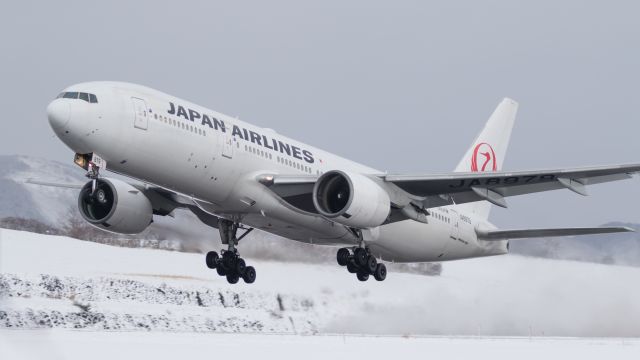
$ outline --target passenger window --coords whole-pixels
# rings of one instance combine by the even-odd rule
[[[89,94],[90,103],[96,103],[98,102],[97,99],[96,95],[92,94]]]
[[[73,99],[77,99],[78,97],[78,92],[68,92],[63,95],[64,98]]]
[[[89,97],[88,93],[86,93],[80,92],[79,95],[79,99],[83,100],[87,102],[89,102]]]

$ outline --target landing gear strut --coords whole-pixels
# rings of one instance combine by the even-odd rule
[[[250,284],[254,282],[256,278],[256,270],[251,266],[247,266],[245,260],[241,258],[236,248],[239,241],[254,229],[249,227],[238,239],[236,236],[237,230],[241,228],[239,224],[229,220],[220,219],[218,226],[222,243],[228,245],[228,250],[221,250],[221,257],[214,251],[206,253],[206,265],[211,269],[216,269],[218,275],[226,277],[227,281],[231,284],[235,284],[242,278],[244,282]]]
[[[91,180],[92,184],[91,189],[91,193],[89,194],[89,198],[91,202],[97,202],[103,204],[107,203],[108,199],[104,189],[98,188],[97,185],[98,178],[100,177],[100,172],[99,174],[100,167],[91,161],[87,164],[87,172],[85,176]]]
[[[376,258],[370,253],[369,249],[362,246],[351,249],[345,248],[339,249],[337,253],[337,261],[340,266],[346,266],[348,271],[357,275],[358,280],[363,281],[367,281],[372,274],[377,281],[383,281],[386,279],[387,271],[385,265],[377,262]]]

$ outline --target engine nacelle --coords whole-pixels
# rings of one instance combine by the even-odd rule
[[[92,197],[92,182],[87,183],[81,190],[78,201],[79,210],[83,218],[91,224],[101,229],[122,234],[137,234],[146,229],[152,221],[153,209],[150,201],[142,192],[126,182],[116,179],[99,178],[97,182],[96,189]]]
[[[313,200],[316,210],[322,215],[344,225],[357,228],[372,228],[383,224],[389,215],[391,203],[388,193],[373,180],[363,175],[355,173],[348,173],[335,170],[324,173],[317,181],[313,190]]]

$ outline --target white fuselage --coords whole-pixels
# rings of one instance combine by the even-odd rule
[[[262,174],[319,175],[332,169],[367,174],[380,174],[376,170],[281,135],[272,130],[258,127],[149,88],[133,84],[114,82],[92,82],[72,86],[64,91],[83,91],[97,95],[97,103],[61,98],[53,101],[69,107],[68,120],[50,125],[62,141],[77,153],[96,153],[107,161],[107,169],[193,198],[203,210],[219,216],[235,220],[264,231],[302,242],[330,245],[346,244],[355,245],[358,240],[349,229],[319,215],[301,211],[284,202],[267,187],[255,180]],[[491,224],[464,212],[464,207],[449,206],[431,209],[428,224],[407,219],[363,231],[364,238],[373,253],[388,261],[407,262],[440,261],[503,254],[507,252],[507,243],[503,241],[486,242],[477,240],[475,227],[494,228]]]

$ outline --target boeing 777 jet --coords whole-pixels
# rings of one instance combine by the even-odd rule
[[[337,262],[363,282],[371,276],[382,282],[388,273],[383,262],[430,262],[507,254],[510,239],[623,232],[632,230],[624,227],[538,229],[498,229],[488,221],[491,206],[507,207],[506,199],[511,196],[561,189],[585,195],[587,185],[625,179],[640,171],[640,164],[507,172],[502,169],[518,106],[511,98],[502,100],[452,173],[440,174],[388,174],[284,136],[271,129],[261,128],[147,87],[123,82],[90,82],[70,86],[47,106],[48,120],[55,134],[75,153],[75,163],[87,171],[87,184],[54,184],[41,181],[30,181],[37,184],[78,188],[78,208],[84,220],[101,229],[122,234],[136,234],[147,228],[156,216],[168,216],[177,209],[188,209],[207,225],[218,229],[225,250],[207,252],[205,264],[232,283],[256,281],[256,270],[241,257],[237,247],[240,240],[256,229],[296,241],[337,247]],[[104,175],[108,171],[133,179],[129,182]]]

